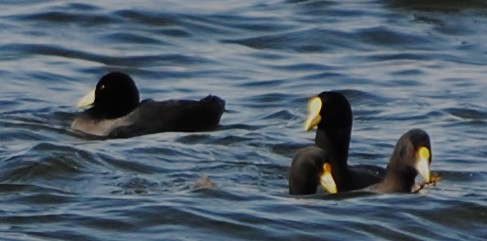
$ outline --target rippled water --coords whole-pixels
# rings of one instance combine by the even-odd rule
[[[111,1],[81,2],[8,0],[0,2],[0,79],[0,240],[271,240],[487,240],[487,93],[487,3],[483,1],[438,0],[328,1],[255,0],[245,1]],[[410,128],[423,128],[431,134],[433,148],[432,170],[439,172],[444,180],[419,194],[366,195],[359,192],[308,197],[294,197],[287,194],[287,172],[295,150],[313,142],[314,134],[304,132],[302,126],[307,98],[324,90],[342,90],[351,101],[354,114],[350,162],[385,166],[397,138]],[[127,139],[107,140],[91,139],[68,129],[76,112],[75,103],[105,72],[119,70],[130,73],[136,80],[143,98],[165,99],[174,98],[197,99],[212,93],[227,100],[227,110],[217,131],[200,133],[163,133]],[[206,174],[217,188],[194,188],[195,182]]]

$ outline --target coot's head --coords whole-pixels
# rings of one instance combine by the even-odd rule
[[[408,185],[413,182],[418,173],[424,180],[426,184],[431,181],[430,166],[432,158],[430,139],[428,134],[424,130],[418,129],[412,129],[404,134],[398,141],[396,145],[387,168],[389,173],[398,177]]]
[[[91,107],[89,110],[92,114],[99,118],[117,118],[126,115],[135,109],[139,104],[139,93],[134,81],[129,75],[121,72],[111,72],[101,78],[96,86],[96,89],[92,91],[80,100],[78,104],[79,107]]]
[[[305,122],[305,130],[309,130],[316,126],[320,129],[327,130],[342,130],[350,131],[352,124],[352,112],[350,104],[344,95],[335,91],[327,91],[311,98],[308,102],[308,115]]]

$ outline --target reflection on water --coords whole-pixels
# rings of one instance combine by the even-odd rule
[[[487,107],[484,103],[487,71],[487,4],[483,1],[314,1],[215,1],[181,2],[130,1],[124,3],[105,1],[95,3],[38,1],[34,3],[11,1],[1,3],[0,71],[2,82],[0,97],[0,236],[5,240],[265,240],[278,238],[288,240],[483,240],[487,239],[486,136]],[[307,98],[324,90],[340,90],[350,99],[355,116],[349,162],[385,166],[397,138],[410,128],[424,128],[432,136],[433,168],[443,179],[417,195],[373,195],[357,192],[334,195],[320,194],[308,197],[292,197],[287,194],[287,174],[291,159],[297,149],[312,143],[314,135],[301,130]],[[222,96],[228,103],[219,130],[203,133],[164,133],[127,139],[108,140],[87,137],[68,128],[76,112],[75,103],[105,73],[114,69],[132,74],[144,98],[162,99],[179,98],[196,99],[212,94]]]

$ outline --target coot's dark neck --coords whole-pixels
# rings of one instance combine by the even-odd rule
[[[336,163],[340,165],[343,169],[341,170],[347,170],[347,163],[349,146],[350,138],[350,133],[342,133],[335,131],[326,131],[319,127],[316,132],[315,145],[325,150],[331,154],[336,159]]]
[[[383,185],[387,186],[388,190],[396,192],[410,192],[415,182],[415,178],[418,172],[412,167],[406,167],[400,168],[396,166],[392,168],[389,164],[386,171],[386,175],[383,181]]]
[[[107,106],[100,106],[96,105],[85,111],[95,119],[115,119],[126,115],[133,111],[133,110],[138,106],[133,104],[131,105],[125,105],[122,103],[121,105]]]

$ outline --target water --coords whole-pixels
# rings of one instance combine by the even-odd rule
[[[287,1],[283,0],[261,1],[99,1],[95,2],[57,1],[6,1],[0,2],[0,79],[0,240],[271,240],[487,240],[487,141],[487,93],[487,3],[483,1],[392,0],[388,1]],[[302,126],[307,98],[324,90],[342,90],[351,101],[354,114],[350,162],[385,166],[394,144],[401,134],[412,128],[422,128],[430,132],[433,148],[432,170],[439,172],[444,180],[418,194],[365,195],[359,192],[299,198],[287,195],[287,173],[294,151],[312,143],[314,133],[304,133]],[[90,139],[68,129],[76,112],[75,103],[103,74],[114,70],[125,71],[134,77],[144,98],[162,99],[177,98],[197,99],[213,93],[227,100],[227,110],[217,131],[201,133],[163,133],[127,139],[107,140]],[[195,188],[195,182],[206,174],[217,188]]]

